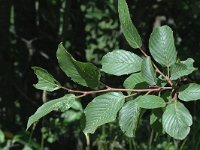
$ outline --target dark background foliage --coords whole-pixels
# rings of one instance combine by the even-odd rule
[[[33,88],[32,84],[36,82],[36,78],[30,66],[39,66],[45,68],[64,84],[68,84],[74,88],[82,88],[73,84],[59,69],[55,55],[57,49],[57,45],[62,41],[66,47],[77,60],[94,62],[100,68],[100,60],[104,54],[115,49],[120,48],[133,51],[139,54],[139,51],[131,49],[128,45],[123,36],[119,24],[117,9],[117,0],[107,0],[103,1],[97,0],[0,0],[0,128],[7,139],[0,143],[0,147],[6,147],[6,143],[12,149],[21,149],[25,145],[29,146],[35,149],[42,147],[48,147],[51,149],[81,149],[85,147],[85,139],[83,133],[81,132],[80,117],[71,122],[65,122],[59,113],[53,113],[38,124],[34,131],[32,136],[25,130],[28,117],[43,103],[42,98],[42,92]],[[178,54],[182,60],[191,57],[195,60],[195,66],[199,68],[200,60],[200,1],[196,0],[127,0],[132,18],[143,40],[144,46],[148,54],[148,40],[154,25],[158,25],[167,24],[173,28]],[[191,132],[188,138],[184,141],[174,141],[166,136],[159,136],[152,133],[149,124],[149,118],[145,117],[141,122],[134,140],[124,137],[115,123],[101,127],[96,134],[91,137],[92,145],[93,149],[130,149],[134,147],[141,149],[146,149],[151,147],[145,145],[151,145],[156,149],[167,149],[171,148],[182,147],[186,149],[191,146],[195,149],[199,149],[199,145],[200,138],[198,133],[200,129],[198,102],[187,105],[194,118],[194,124]],[[103,78],[108,84],[117,87],[124,81],[114,77]],[[200,83],[200,74],[196,72],[189,77],[195,82]],[[57,93],[49,94],[48,99],[64,93]],[[91,98],[91,96],[82,103],[84,107]],[[16,143],[12,141],[18,139]]]

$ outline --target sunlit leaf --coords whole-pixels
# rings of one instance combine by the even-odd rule
[[[164,66],[168,66],[168,67],[172,65],[176,62],[177,54],[174,41],[173,32],[170,27],[165,25],[166,26],[157,27],[159,28],[154,29],[150,37],[149,44],[149,46],[150,52],[154,59],[156,61],[160,64]]]
[[[140,48],[142,46],[142,42],[139,34],[137,30],[132,22],[129,11],[128,6],[126,2],[126,0],[118,0],[118,7],[119,17],[121,25],[123,32],[124,35],[127,41],[131,47],[136,48]]]
[[[137,105],[142,108],[151,109],[162,107],[166,106],[166,103],[165,102],[161,97],[153,95],[142,95],[144,96],[140,96],[135,99]]]
[[[123,105],[124,103],[124,95],[121,93],[115,92],[111,92],[99,96],[93,99],[87,106],[84,111],[86,118],[86,126],[84,130],[84,133],[94,133],[97,128],[102,125],[115,120],[118,112]]]
[[[165,111],[162,117],[162,124],[165,131],[168,134],[172,137],[176,139],[182,140],[188,135],[190,131],[190,127],[192,124],[192,117],[188,110],[187,109],[182,103],[178,102],[173,102],[167,106]]]
[[[189,83],[191,84],[184,85],[180,87],[179,92],[178,98],[184,101],[189,101],[200,100],[200,85],[195,83]]]
[[[128,89],[135,89],[133,88],[137,89],[148,88],[148,85],[143,77],[140,72],[139,73],[135,73],[131,75],[124,81],[123,86]]]
[[[102,71],[106,72],[106,73],[118,76],[133,73],[141,70],[141,68],[142,58],[141,58],[135,54],[131,52],[123,50],[116,50],[111,52],[110,52],[105,55],[102,59]]]
[[[27,130],[34,122],[36,122],[41,118],[48,114],[49,113],[53,111],[63,111],[63,110],[65,111],[70,108],[73,103],[75,100],[75,95],[71,94],[68,94],[62,97],[57,99],[51,100],[45,103],[37,109],[37,110],[33,115],[29,117],[27,126]]]
[[[156,85],[157,82],[156,73],[153,67],[150,57],[149,56],[147,57],[143,60],[141,69],[141,73],[146,82],[150,85]]]
[[[97,67],[90,63],[80,62],[75,60],[65,49],[62,44],[59,44],[57,52],[57,57],[60,68],[64,71],[66,75],[72,79],[73,81],[78,83],[84,86],[90,87],[93,88],[97,87],[99,83],[100,74],[97,68]]]
[[[188,58],[187,60],[179,62],[180,63],[174,63],[176,64],[172,65],[170,69],[171,75],[170,79],[173,80],[175,80],[179,78],[190,74],[194,71],[197,70],[197,69],[193,67],[194,60],[192,58]]]
[[[33,68],[35,74],[36,74],[38,79],[38,83],[33,85],[35,86],[34,87],[41,90],[50,91],[50,92],[56,90],[60,88],[60,83],[55,79],[54,78],[52,75],[48,73],[48,71],[42,68],[38,67],[32,67],[32,70]]]
[[[125,103],[125,104],[122,108],[119,113],[119,124],[121,129],[126,136],[130,137],[134,137],[135,135],[135,133],[137,126],[140,114],[140,112],[141,108],[136,104],[134,100],[132,100]]]

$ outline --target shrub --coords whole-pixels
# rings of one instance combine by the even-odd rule
[[[189,134],[192,123],[192,116],[182,102],[194,101],[200,99],[200,85],[193,83],[189,83],[185,84],[185,80],[187,80],[187,76],[197,69],[193,67],[194,60],[192,58],[182,61],[178,59],[174,41],[173,32],[169,26],[165,25],[154,29],[149,40],[149,49],[150,55],[148,55],[142,47],[142,40],[137,30],[131,20],[127,4],[125,0],[118,0],[118,7],[119,17],[123,33],[127,41],[132,48],[141,51],[144,56],[141,57],[131,52],[121,49],[112,51],[103,56],[101,63],[103,67],[99,70],[94,64],[87,62],[81,62],[76,60],[69,54],[61,43],[58,47],[57,53],[56,53],[59,65],[63,72],[77,84],[93,89],[91,90],[84,91],[72,89],[63,86],[46,70],[39,67],[33,67],[33,69],[38,78],[38,83],[33,86],[38,89],[50,92],[58,90],[65,90],[69,93],[60,98],[48,101],[41,106],[28,120],[27,129],[35,122],[52,111],[65,111],[72,107],[75,107],[77,100],[81,100],[81,98],[92,94],[98,94],[87,106],[84,110],[84,112],[86,119],[85,127],[83,131],[88,140],[88,134],[94,133],[99,126],[114,121],[118,117],[119,125],[124,134],[129,137],[134,137],[138,122],[144,112],[149,109],[151,110],[150,119],[150,124],[154,130],[162,130],[173,138],[181,140],[185,138]],[[108,74],[117,76],[130,75],[123,83],[123,88],[115,88],[107,85],[101,81],[101,72]],[[102,84],[105,88],[100,90],[99,88]]]

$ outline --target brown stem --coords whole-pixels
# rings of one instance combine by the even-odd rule
[[[156,72],[163,76],[167,81],[170,85],[171,86],[173,86],[173,84],[169,77],[170,76],[165,76],[153,62],[152,63],[156,70]],[[139,48],[143,55],[146,57],[148,56],[145,51],[141,48]]]
[[[169,77],[164,75],[154,63],[153,64],[154,68],[155,67],[157,73],[158,73],[165,78],[170,85],[171,86],[173,86],[173,84]]]
[[[65,90],[66,90],[70,93],[76,93],[83,94],[78,97],[81,97],[86,96],[86,95],[98,93],[111,92],[111,91],[114,92],[149,92],[149,93],[151,92],[165,90],[172,89],[172,87],[161,87],[146,89],[129,89],[115,88],[107,87],[106,89],[93,91],[86,91],[74,90],[64,87],[60,87]]]
[[[175,99],[176,101],[178,96],[176,92],[173,97],[174,101]]]
[[[107,88],[111,88],[111,87],[100,81],[101,84]]]
[[[152,63],[155,68],[157,73],[158,73],[164,77],[165,77],[165,78],[170,85],[172,87],[160,87],[145,89],[127,89],[117,88],[113,88],[108,86],[102,82],[100,83],[106,87],[106,89],[101,90],[87,91],[83,91],[70,89],[66,87],[64,87],[62,86],[61,88],[69,92],[70,93],[74,93],[83,94],[77,97],[79,97],[80,98],[90,94],[101,93],[108,92],[112,92],[110,91],[115,92],[147,92],[149,95],[149,93],[159,91],[172,89],[173,84],[169,77],[170,76],[165,76],[153,62]],[[148,56],[145,51],[141,48],[139,48],[141,52],[142,52],[145,57],[147,57]]]
[[[168,65],[167,68],[167,75],[170,79],[170,69]]]
[[[145,51],[141,48],[139,48],[143,55],[146,57],[148,56]]]
[[[124,97],[127,98],[137,95],[137,93],[135,93],[131,94]]]

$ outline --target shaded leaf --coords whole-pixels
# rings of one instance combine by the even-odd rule
[[[172,100],[172,94],[174,94],[170,91],[166,91],[162,93],[161,96],[166,102],[168,102]]]
[[[124,81],[123,86],[128,89],[135,89],[133,88],[137,89],[148,88],[148,85],[143,77],[140,72],[139,73],[135,73],[131,75]]]
[[[71,108],[74,108],[72,109],[77,110],[82,111],[83,110],[81,102],[77,100],[76,100],[72,103]]]
[[[168,66],[168,67],[174,64],[176,61],[177,54],[174,42],[173,32],[170,27],[165,25],[166,26],[157,27],[159,28],[154,29],[150,37],[149,44],[149,46],[150,52],[154,59],[156,61],[160,64],[164,66]]]
[[[153,130],[160,134],[162,134],[162,119],[161,121],[162,117],[163,112],[162,109],[156,108],[158,109],[152,109],[151,111],[150,120],[150,124]]]
[[[34,114],[30,116],[28,120],[27,129],[35,122],[36,122],[41,118],[48,114],[49,113],[53,111],[60,111],[58,110],[63,111],[63,110],[65,111],[70,108],[73,103],[75,100],[75,95],[71,94],[68,94],[62,97],[57,99],[51,100],[45,103],[37,109],[37,110]]]
[[[160,97],[159,96],[151,95],[143,95],[145,96],[140,96],[135,99],[137,105],[142,108],[151,109],[162,107],[165,107],[166,105],[165,101]]]
[[[187,60],[179,62],[180,63],[174,63],[176,64],[172,65],[170,69],[171,75],[170,79],[173,80],[175,80],[183,76],[189,75],[190,74],[197,69],[193,67],[194,60],[192,58],[188,58]]]
[[[166,109],[162,117],[162,121],[163,127],[167,134],[168,134],[172,137],[176,139],[182,140],[188,135],[190,131],[190,127],[192,124],[192,117],[187,109],[182,103],[178,102],[174,102],[170,104],[166,107]]]
[[[87,106],[84,111],[86,118],[86,126],[84,130],[84,133],[94,133],[97,128],[102,125],[115,120],[118,112],[123,105],[124,103],[124,95],[121,93],[115,92],[111,92],[99,96],[93,99]]]
[[[125,103],[125,104],[122,108],[119,113],[119,124],[121,129],[125,135],[129,137],[133,137],[135,136],[135,132],[137,127],[138,121],[140,117],[140,112],[141,108],[137,106],[137,105],[134,100],[132,100]]]
[[[133,24],[131,19],[129,11],[128,6],[125,0],[118,0],[118,6],[119,18],[120,22],[123,32],[124,35],[127,41],[131,47],[136,48],[140,48],[142,46],[142,42],[139,34],[137,30]]]
[[[57,57],[60,68],[64,71],[66,75],[72,79],[73,81],[78,83],[84,86],[91,87],[89,88],[94,88],[98,86],[99,82],[100,74],[97,68],[97,67],[90,63],[86,63],[77,61],[66,51],[62,44],[63,43],[59,44],[57,52]]]
[[[64,123],[67,123],[65,124],[73,122],[80,119],[82,114],[79,110],[78,112],[73,110],[69,110],[65,112],[60,116],[64,119]]]
[[[22,150],[33,150],[30,146],[26,145],[25,145]]]
[[[102,71],[104,71],[106,73],[118,76],[133,73],[141,70],[141,68],[142,58],[141,58],[135,54],[128,51],[122,50],[116,50],[111,52],[110,52],[105,55],[102,59]]]
[[[151,62],[151,58],[149,56],[144,59],[143,60],[141,68],[141,73],[146,82],[150,85],[156,85],[157,82],[156,73]]]
[[[199,100],[200,98],[200,85],[195,83],[189,83],[191,84],[184,85],[180,87],[179,92],[178,98],[184,101],[190,101]]]
[[[18,134],[13,137],[13,138],[15,142],[16,143],[20,143],[20,145],[28,144],[29,146],[35,150],[37,150],[41,149],[41,145],[37,142],[35,141],[37,140],[33,140],[29,141],[29,136],[26,134]]]
[[[60,88],[60,83],[55,79],[54,78],[51,74],[48,73],[48,71],[42,68],[38,67],[32,67],[32,70],[33,68],[35,74],[36,74],[38,79],[38,83],[33,85],[35,86],[34,87],[37,89],[48,91],[50,91],[51,92]]]
[[[165,87],[166,86],[168,82],[166,81],[165,77],[164,77],[160,75],[161,76],[158,76],[157,80],[157,84],[155,84],[161,87]]]

